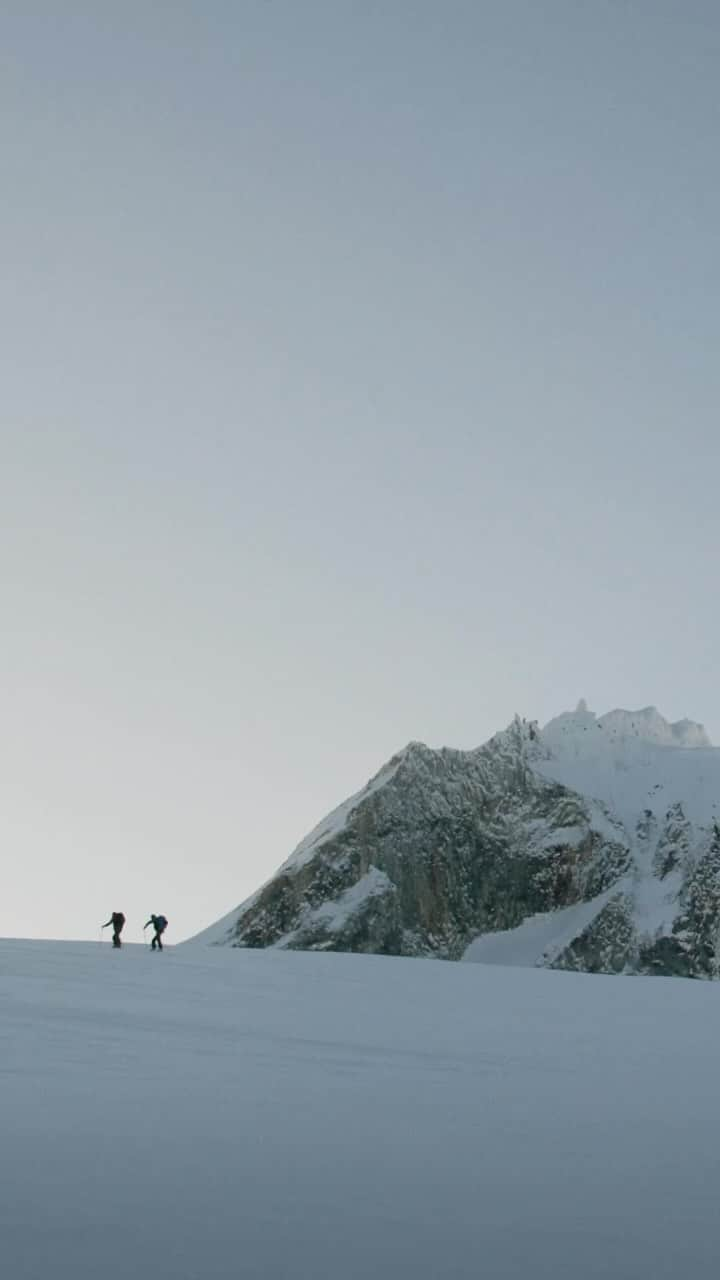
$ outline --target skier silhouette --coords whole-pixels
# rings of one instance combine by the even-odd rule
[[[151,947],[153,950],[157,948],[163,950],[162,939],[162,935],[167,927],[168,923],[167,919],[162,915],[155,915],[154,913],[144,927],[145,930],[151,923],[155,930],[151,943]]]
[[[125,923],[125,915],[121,912],[113,912],[109,921],[101,927],[103,929],[111,925],[113,928],[112,945],[116,948],[122,947],[120,935]]]

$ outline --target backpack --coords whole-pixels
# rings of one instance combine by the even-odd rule
[[[123,928],[125,921],[125,915],[121,912],[113,912],[111,920],[112,924],[116,931]]]
[[[160,933],[164,931],[168,924],[167,919],[163,916],[155,916],[155,927],[157,932]]]

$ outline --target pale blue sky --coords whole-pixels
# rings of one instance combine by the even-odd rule
[[[168,914],[176,939],[226,912],[271,873],[310,826],[410,738],[469,748],[519,713],[544,720],[585,696],[596,709],[656,703],[667,716],[700,718],[720,740],[717,573],[718,516],[720,5],[690,0],[418,0],[248,0],[110,4],[5,0],[0,17],[0,206],[2,689],[0,934],[90,936],[116,906],[126,910],[132,938],[152,910]]]

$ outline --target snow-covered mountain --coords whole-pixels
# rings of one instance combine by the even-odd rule
[[[545,966],[599,972],[632,972],[714,976],[720,968],[720,750],[713,748],[702,726],[686,720],[671,724],[653,707],[635,712],[616,710],[598,718],[581,701],[575,711],[561,715],[542,728],[519,718],[476,751],[434,750],[413,742],[389,762],[368,785],[320,822],[263,889],[195,940],[230,946],[370,952]]]

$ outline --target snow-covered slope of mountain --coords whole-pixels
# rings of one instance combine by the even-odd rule
[[[234,946],[363,951],[485,960],[612,972],[638,972],[714,976],[720,969],[720,750],[713,748],[702,726],[686,720],[671,724],[653,707],[634,712],[616,710],[598,718],[581,701],[575,711],[557,717],[544,727],[519,719],[476,751],[433,750],[414,742],[392,759],[366,787],[338,808],[307,837],[265,887],[196,940]]]
[[[559,973],[371,957],[180,947],[156,954],[140,947],[0,941],[0,1228],[5,1280],[125,1280],[141,1274],[163,1280],[396,1280],[571,1280],[662,1280],[709,1275],[720,1248],[717,1202],[717,1063],[720,1052],[720,986],[662,981],[643,984]]]

